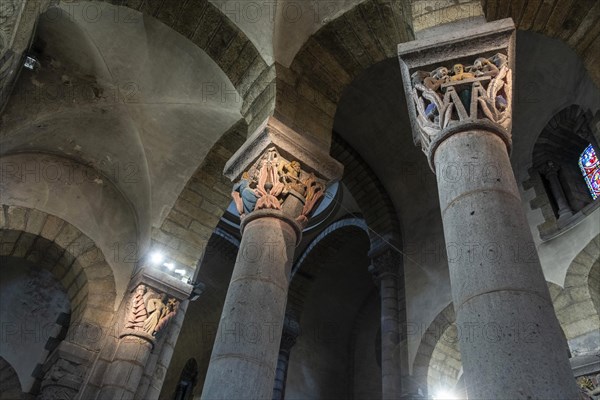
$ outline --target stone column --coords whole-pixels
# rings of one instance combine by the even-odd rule
[[[302,228],[324,192],[326,184],[341,177],[342,166],[328,156],[327,150],[318,147],[271,117],[234,155],[225,167],[225,176],[238,181],[234,186],[233,197],[241,217],[242,238],[216,337],[202,395],[204,400],[231,399],[271,399],[272,395],[291,269],[295,248],[301,237]]]
[[[274,385],[273,390],[273,400],[283,400],[285,397],[285,391],[288,367],[291,348],[295,345],[298,336],[300,332],[300,328],[298,322],[290,315],[286,314],[284,322],[280,346]]]
[[[421,144],[436,175],[449,262],[450,278],[466,384],[469,398],[485,399],[513,399],[546,398],[576,399],[578,395],[567,356],[567,347],[554,311],[529,226],[526,219],[508,155],[511,147],[512,83],[515,32],[512,20],[508,19],[480,25],[467,31],[399,45],[400,63],[416,142]]]
[[[399,399],[401,395],[401,353],[400,315],[398,298],[399,282],[399,276],[402,260],[401,255],[391,247],[385,245],[385,248],[372,251],[370,255],[372,264],[368,267],[379,287],[381,303],[381,346],[382,388],[382,399]]]
[[[142,268],[133,278],[130,284],[130,288],[121,332],[111,361],[106,368],[97,398],[102,400],[119,399],[133,399],[137,391],[149,358],[156,345],[161,333],[166,330],[169,323],[177,314],[180,302],[187,299],[193,287],[163,272],[150,268]]]
[[[574,215],[569,205],[559,178],[558,173],[560,166],[556,163],[552,161],[548,161],[540,170],[540,171],[548,181],[552,195],[557,204],[559,217],[557,222],[560,227],[564,225],[568,219]]]

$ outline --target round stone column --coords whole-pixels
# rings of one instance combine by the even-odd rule
[[[401,352],[400,315],[398,298],[399,284],[399,272],[401,264],[401,255],[389,248],[372,256],[372,265],[368,268],[379,288],[381,305],[381,357],[382,379],[382,400],[399,399],[401,395]]]
[[[244,223],[242,238],[214,344],[210,363],[205,380],[202,399],[271,399],[280,344],[290,276],[295,247],[300,235],[299,225],[284,213],[276,210],[259,210],[249,215]]]
[[[399,58],[415,142],[420,144],[437,176],[439,198],[445,237],[452,294],[457,320],[458,338],[468,397],[476,399],[578,399],[578,392],[569,363],[567,344],[555,314],[545,279],[508,156],[512,144],[513,74],[515,67],[515,27],[512,19],[504,19],[436,37],[399,45]]]
[[[107,400],[119,398],[126,399],[133,399],[145,369],[146,364],[155,344],[155,340],[153,336],[141,331],[126,329],[122,333],[117,346],[114,357],[104,376],[103,384],[98,396],[98,400]]]
[[[285,397],[285,390],[291,349],[295,344],[300,331],[299,323],[292,317],[286,314],[285,318],[280,345],[275,378],[275,383],[273,389],[273,400],[283,400]]]
[[[232,196],[240,216],[242,238],[214,344],[201,398],[205,400],[238,399],[272,399],[290,278],[295,249],[301,237],[301,233],[315,207],[324,194],[325,185],[341,176],[342,166],[329,157],[327,152],[293,131],[274,118],[270,118],[233,156],[226,164],[224,174],[235,181]]]
[[[109,340],[108,346],[101,351],[101,359],[96,361],[92,375],[94,380],[99,378],[100,386],[96,400],[126,399],[140,398],[140,387],[143,383],[142,379],[148,368],[148,361],[153,351],[160,352],[163,344],[162,336],[178,313],[181,302],[188,298],[193,287],[177,278],[152,267],[143,267],[131,278],[129,292],[123,299],[119,312],[118,320],[122,322],[122,329],[116,338]]]
[[[503,398],[510,399],[547,398],[576,399],[578,395],[567,355],[567,347],[556,317],[529,226],[526,219],[504,141],[496,134],[481,130],[469,130],[452,135],[441,142],[434,155],[443,224],[448,256],[451,285],[459,335],[459,343],[469,398],[494,399]]]

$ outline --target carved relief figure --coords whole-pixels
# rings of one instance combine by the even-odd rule
[[[241,179],[238,183],[234,185],[232,196],[238,212],[242,216],[253,211],[255,207],[258,197],[255,193],[254,189],[252,186],[256,187],[256,182],[250,182],[250,180],[248,172],[244,172]]]
[[[168,298],[166,294],[162,294],[159,300],[155,298],[148,300],[147,306],[148,316],[144,323],[143,328],[145,332],[149,334],[153,334],[156,332],[156,328],[160,320],[168,313],[167,302]]]
[[[472,73],[468,72],[464,72],[464,68],[463,64],[455,64],[452,68],[453,74],[450,78],[450,81],[458,81],[472,78],[476,77]]]
[[[314,174],[309,174],[303,171],[301,163],[296,160],[288,161],[281,157],[276,148],[272,147],[266,150],[264,154],[258,159],[250,169],[242,174],[242,178],[233,187],[232,196],[237,209],[242,217],[255,210],[270,209],[280,210],[283,204],[292,191],[304,198],[304,206],[300,216],[295,217],[299,222],[305,223],[309,214],[319,201],[324,193],[325,185],[316,178]]]
[[[131,309],[130,310],[126,320],[125,327],[126,329],[143,330],[144,323],[147,318],[147,312],[145,304],[144,296],[147,291],[146,285],[139,285],[136,289],[136,291],[132,299]]]
[[[437,91],[443,83],[447,83],[450,78],[448,73],[448,69],[445,67],[440,67],[432,71],[429,77],[425,78],[423,82],[425,86],[429,89],[433,91]]]
[[[162,331],[162,330],[168,323],[177,313],[178,309],[179,302],[172,298],[167,301],[167,309],[166,313],[163,318],[160,319],[155,329],[155,332],[158,333]]]
[[[305,194],[306,187],[300,178],[301,170],[301,164],[297,161],[293,161],[289,163],[280,163],[279,170],[280,177],[281,181],[284,185],[284,189],[287,193],[291,189],[303,195]]]
[[[499,71],[498,67],[494,63],[488,59],[484,58],[479,58],[475,60],[475,62],[470,70],[474,75],[475,77],[486,76],[494,77],[494,76],[498,75]]]
[[[512,73],[508,66],[508,59],[506,55],[499,53],[489,58],[481,57],[475,59],[472,65],[454,64],[450,77],[446,66],[440,66],[430,72],[422,71],[416,71],[412,73],[413,99],[415,103],[417,115],[417,123],[420,131],[423,150],[427,152],[434,137],[449,125],[453,123],[487,119],[509,130],[511,122]]]

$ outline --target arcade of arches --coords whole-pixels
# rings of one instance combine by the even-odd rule
[[[600,2],[593,0],[345,0],[341,1],[149,0],[4,0],[0,14],[0,399],[542,399],[600,399]]]

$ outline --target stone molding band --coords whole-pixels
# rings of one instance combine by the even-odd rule
[[[283,221],[290,225],[293,229],[296,234],[296,246],[298,246],[301,240],[302,236],[302,228],[300,224],[292,217],[288,215],[282,210],[266,209],[256,210],[246,215],[241,221],[240,228],[240,232],[243,234],[245,227],[251,222],[258,219],[266,217],[275,218]]]

